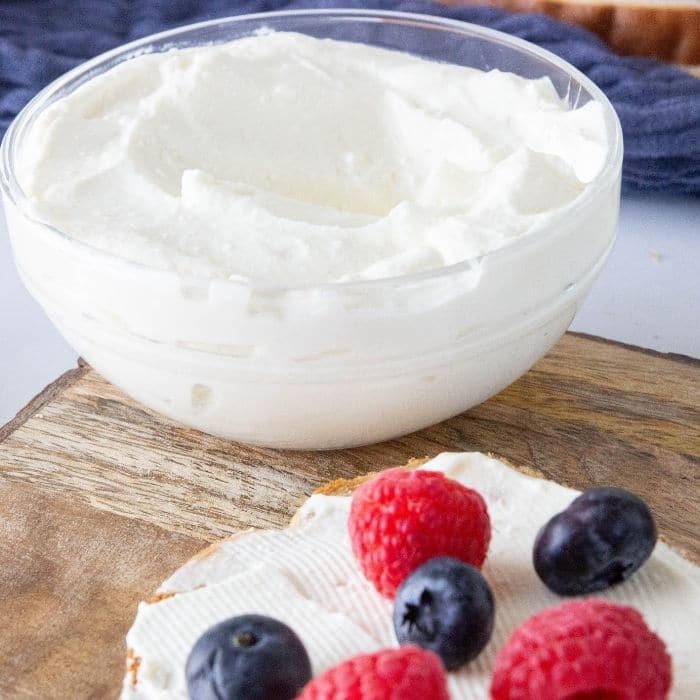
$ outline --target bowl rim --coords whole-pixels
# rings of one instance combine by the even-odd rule
[[[110,263],[164,278],[171,278],[205,286],[211,284],[241,286],[248,288],[282,293],[299,291],[361,289],[391,284],[409,284],[435,280],[472,271],[486,260],[494,260],[520,249],[530,247],[543,238],[556,235],[557,223],[583,209],[619,176],[623,154],[623,139],[621,126],[616,111],[603,91],[583,73],[555,54],[532,43],[500,31],[463,21],[429,14],[398,11],[350,8],[310,9],[273,11],[222,17],[184,25],[152,34],[116,47],[84,62],[63,74],[39,91],[13,119],[0,144],[0,192],[32,223],[45,229],[64,244],[97,256]],[[159,42],[158,52],[169,49],[165,41],[212,27],[254,21],[279,20],[298,17],[359,21],[385,22],[422,27],[486,39],[534,57],[563,71],[603,107],[609,147],[603,167],[577,199],[546,222],[499,248],[449,265],[408,274],[372,279],[362,279],[337,282],[313,282],[306,284],[276,285],[242,277],[233,279],[187,274],[124,258],[76,238],[36,216],[18,180],[15,166],[16,144],[28,122],[44,109],[48,101],[67,84],[116,59],[121,63],[142,54],[153,53],[148,48]]]

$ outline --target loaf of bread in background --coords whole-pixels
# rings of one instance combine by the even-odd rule
[[[493,5],[512,11],[543,13],[564,22],[577,24],[594,32],[620,54],[650,57],[688,66],[700,65],[700,0],[475,0],[471,4]],[[469,4],[463,0],[442,0],[447,5]]]

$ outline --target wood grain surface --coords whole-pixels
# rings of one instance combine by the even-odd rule
[[[177,425],[134,403],[84,364],[59,378],[0,431],[0,651],[5,662],[0,681],[1,698],[100,698],[117,696],[123,668],[123,638],[140,600],[183,561],[208,542],[246,527],[282,527],[305,497],[323,483],[341,477],[348,478],[447,450],[487,450],[577,488],[610,483],[631,489],[649,501],[665,538],[696,561],[700,561],[700,362],[677,356],[662,355],[584,336],[568,334],[527,375],[492,400],[442,424],[387,443],[349,450],[319,453],[282,451],[227,442]]]

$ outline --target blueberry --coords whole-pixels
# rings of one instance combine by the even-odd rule
[[[534,545],[533,562],[537,573],[548,588],[561,595],[578,595],[602,590],[627,579],[639,568],[650,555],[656,543],[657,531],[653,517],[645,502],[630,492],[615,487],[605,487],[587,490],[574,500],[567,509],[552,518],[539,532]]]
[[[454,670],[475,658],[487,644],[492,634],[494,618],[494,601],[490,588],[478,569],[459,560],[448,557],[437,557],[425,563],[404,580],[397,593],[393,616],[395,632],[400,644],[413,644],[432,651],[440,656],[447,670]]]
[[[189,697],[193,700],[293,700],[311,678],[311,664],[305,648],[298,636],[286,625],[272,618],[259,615],[244,615],[228,619],[210,628],[197,640],[188,657],[185,669]]]

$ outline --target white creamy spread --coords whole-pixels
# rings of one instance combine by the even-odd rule
[[[126,677],[123,699],[187,698],[183,665],[196,639],[212,624],[237,614],[256,613],[271,615],[289,624],[300,636],[311,656],[314,675],[355,654],[396,646],[391,620],[392,603],[382,598],[362,576],[352,554],[347,531],[350,497],[313,496],[305,503],[291,527],[281,531],[261,531],[226,540],[206,556],[191,561],[171,577],[160,590],[178,594],[154,604],[142,603],[127,639],[127,646],[140,661],[135,688]],[[493,660],[510,632],[525,619],[546,607],[555,606],[564,600],[547,590],[536,575],[531,560],[534,535],[549,518],[569,505],[578,492],[547,481],[526,476],[498,461],[478,453],[444,453],[425,465],[479,491],[487,501],[492,525],[492,540],[483,572],[494,592],[496,603],[495,630],[490,644],[476,660],[448,677],[450,694],[454,700],[483,700],[487,698]],[[634,606],[666,643],[673,660],[673,700],[697,700],[700,696],[700,668],[697,663],[697,635],[700,628],[700,571],[664,544],[658,543],[652,556],[630,581],[595,595]]]
[[[265,33],[229,43],[137,56],[92,79],[41,112],[23,143],[18,169],[21,184],[37,216],[75,238],[124,258],[185,275],[216,279],[250,279],[264,284],[289,285],[389,277],[448,265],[486,253],[542,226],[577,200],[602,167],[608,149],[602,105],[594,101],[570,110],[547,78],[531,80],[494,70],[489,72],[429,61],[400,52],[289,33]]]

